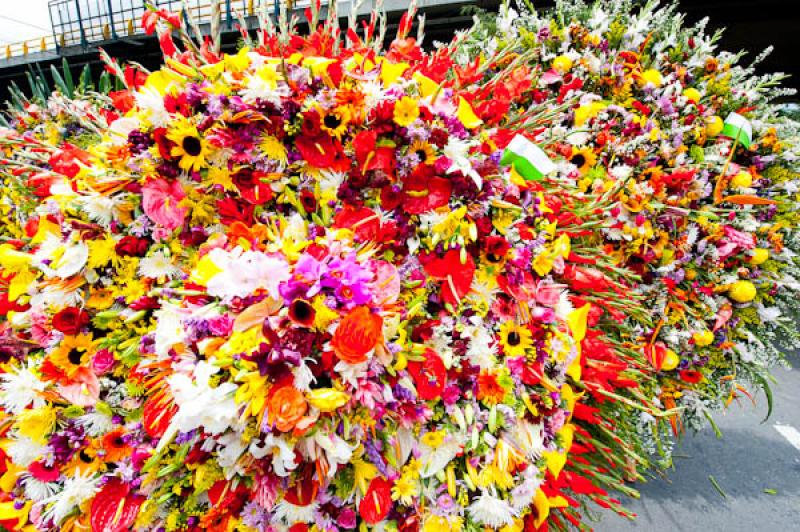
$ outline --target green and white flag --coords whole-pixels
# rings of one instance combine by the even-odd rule
[[[501,159],[500,164],[505,165],[512,165],[518,174],[527,180],[539,180],[556,169],[555,165],[541,148],[520,134],[517,134],[508,145],[504,151]]]
[[[752,143],[752,127],[749,121],[742,116],[732,111],[725,120],[721,134],[736,140],[744,147],[748,149]]]

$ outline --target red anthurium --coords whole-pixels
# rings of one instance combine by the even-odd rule
[[[374,525],[383,520],[392,508],[392,503],[391,492],[392,482],[377,476],[371,481],[365,494],[359,505],[359,512],[364,522],[370,525]]]
[[[334,219],[334,227],[339,228],[351,228],[359,240],[366,240],[377,241],[381,232],[381,221],[379,215],[370,209],[365,207],[358,208],[347,205],[342,210],[337,213]]]
[[[452,191],[452,186],[450,180],[439,177],[431,177],[427,178],[419,176],[412,176],[403,183],[403,197],[402,206],[405,211],[410,214],[418,214],[425,213],[448,204]]]
[[[123,532],[129,530],[135,521],[141,506],[145,499],[142,495],[132,493],[131,488],[128,484],[117,478],[111,478],[97,494],[92,502],[91,511],[91,527],[93,532]]]
[[[441,294],[443,302],[456,305],[470,290],[476,268],[472,255],[466,254],[466,261],[462,264],[459,250],[451,249],[441,258],[430,259],[430,256],[422,259],[425,271],[429,276],[442,282],[442,290]]]
[[[447,372],[443,362],[438,354],[431,349],[427,349],[424,355],[424,361],[412,361],[408,363],[408,371],[412,375],[417,391],[419,398],[425,400],[432,400],[440,398],[445,386],[447,378]]]

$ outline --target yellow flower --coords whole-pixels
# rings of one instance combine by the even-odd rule
[[[462,518],[457,516],[451,516],[447,517],[435,515],[431,515],[426,518],[422,528],[422,532],[460,532],[462,528]]]
[[[586,123],[590,119],[596,117],[607,105],[600,102],[593,102],[587,105],[582,105],[575,110],[574,116],[575,126],[579,127]]]
[[[407,127],[417,119],[420,113],[417,102],[412,97],[404,96],[395,102],[393,121],[402,127]]]
[[[730,184],[731,187],[740,189],[743,188],[749,188],[752,184],[752,176],[749,172],[745,171],[740,171],[731,179]]]
[[[657,70],[653,69],[649,69],[641,74],[640,82],[644,85],[651,84],[659,88],[663,82],[662,74]]]
[[[573,63],[572,59],[565,55],[560,55],[553,60],[552,65],[553,69],[558,72],[563,74],[571,70]]]
[[[45,443],[49,434],[55,427],[57,416],[55,411],[49,404],[36,409],[25,410],[16,416],[15,424],[19,433],[38,443]]]
[[[438,448],[443,442],[446,434],[444,430],[434,431],[428,432],[421,437],[420,442],[425,445],[432,448]]]
[[[403,474],[395,483],[391,490],[392,492],[391,496],[392,500],[399,501],[404,505],[409,506],[413,505],[413,499],[418,493],[417,484],[415,480],[409,476]]]
[[[346,107],[339,107],[328,111],[324,114],[321,123],[321,128],[332,136],[341,139],[341,137],[346,131],[350,120],[349,113]],[[395,120],[397,120],[397,110],[395,110]]]
[[[710,116],[705,119],[705,129],[707,137],[715,137],[719,135],[724,127],[724,123],[720,116],[713,115],[715,116]]]
[[[94,269],[104,267],[111,261],[118,262],[118,257],[115,250],[116,241],[108,235],[105,239],[97,239],[88,241],[87,245],[89,249],[89,257],[87,261],[87,266]]]
[[[236,188],[231,179],[231,172],[226,168],[218,167],[214,166],[209,168],[208,173],[204,180],[204,185],[208,187],[218,186],[222,187],[225,191],[234,191]]]
[[[91,334],[81,334],[77,336],[65,336],[64,338],[50,356],[51,362],[65,373],[69,377],[74,376],[78,369],[87,365],[91,357],[94,353],[93,345],[93,339]]]
[[[541,251],[533,260],[532,265],[534,269],[539,276],[544,276],[548,274],[551,270],[553,266],[554,258],[552,254],[547,251]]]
[[[184,118],[180,118],[171,125],[166,137],[176,144],[171,150],[171,155],[175,157],[180,157],[179,166],[186,171],[197,171],[206,166],[206,158],[209,154],[209,150],[207,144],[198,131],[196,126]]]
[[[287,150],[284,143],[279,140],[275,137],[270,135],[262,137],[259,147],[262,152],[270,159],[285,165],[288,161]]]
[[[699,102],[701,98],[701,93],[696,89],[691,87],[684,90],[683,95],[685,97],[689,100],[695,103],[695,104]]]
[[[506,356],[513,357],[521,356],[525,355],[526,351],[532,347],[532,333],[528,328],[520,325],[512,321],[507,321],[501,325],[499,332],[500,344]]]
[[[224,54],[223,61],[227,70],[230,72],[243,72],[250,64],[250,59],[248,55],[249,51],[249,47],[244,47],[234,55]]]
[[[698,331],[693,334],[693,339],[696,346],[702,347],[710,345],[714,340],[714,334],[710,331],[707,330],[703,331]]]
[[[331,388],[313,389],[306,393],[307,401],[313,406],[324,412],[332,412],[344,405],[349,401],[350,397],[347,393]]]
[[[740,280],[731,284],[728,290],[729,297],[735,301],[741,303],[751,302],[755,297],[757,293],[755,285],[751,282],[747,280]]]
[[[748,262],[753,265],[758,265],[762,264],[768,260],[770,255],[769,250],[762,248],[754,248],[751,252]]]
[[[418,156],[420,163],[431,165],[436,161],[435,153],[433,147],[427,142],[420,140],[415,140],[410,146],[408,150],[408,154],[415,154]]]

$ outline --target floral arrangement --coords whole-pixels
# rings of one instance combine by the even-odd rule
[[[536,530],[578,528],[587,501],[629,515],[610,494],[667,460],[673,437],[744,390],[742,378],[765,386],[777,331],[796,332],[781,316],[789,312],[795,280],[796,125],[778,116],[766,93],[780,78],[756,78],[729,54],[716,54],[702,27],[683,30],[671,8],[634,10],[624,1],[591,6],[559,4],[547,15],[504,6],[499,16],[477,17],[473,29],[426,52],[421,21],[417,38],[410,37],[415,7],[402,18],[396,38],[384,49],[385,18],[378,14],[340,35],[334,3],[322,22],[318,3],[309,7],[310,35],[301,35],[283,12],[275,28],[266,16],[255,38],[244,31],[237,53],[220,53],[219,35],[196,42],[174,12],[148,11],[142,25],[160,38],[165,64],[156,72],[103,57],[121,90],[94,92],[62,85],[55,94],[30,101],[19,95],[1,134],[0,236],[0,526],[32,530],[426,530]],[[722,119],[735,110],[752,126],[751,137],[726,138]]]

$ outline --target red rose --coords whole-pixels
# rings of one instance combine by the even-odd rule
[[[53,315],[52,324],[55,329],[67,335],[73,336],[79,334],[80,331],[89,324],[90,318],[87,312],[75,307],[68,307]]]
[[[150,244],[148,240],[143,238],[139,238],[132,236],[125,236],[115,245],[115,250],[118,255],[125,256],[143,257],[148,251]]]

